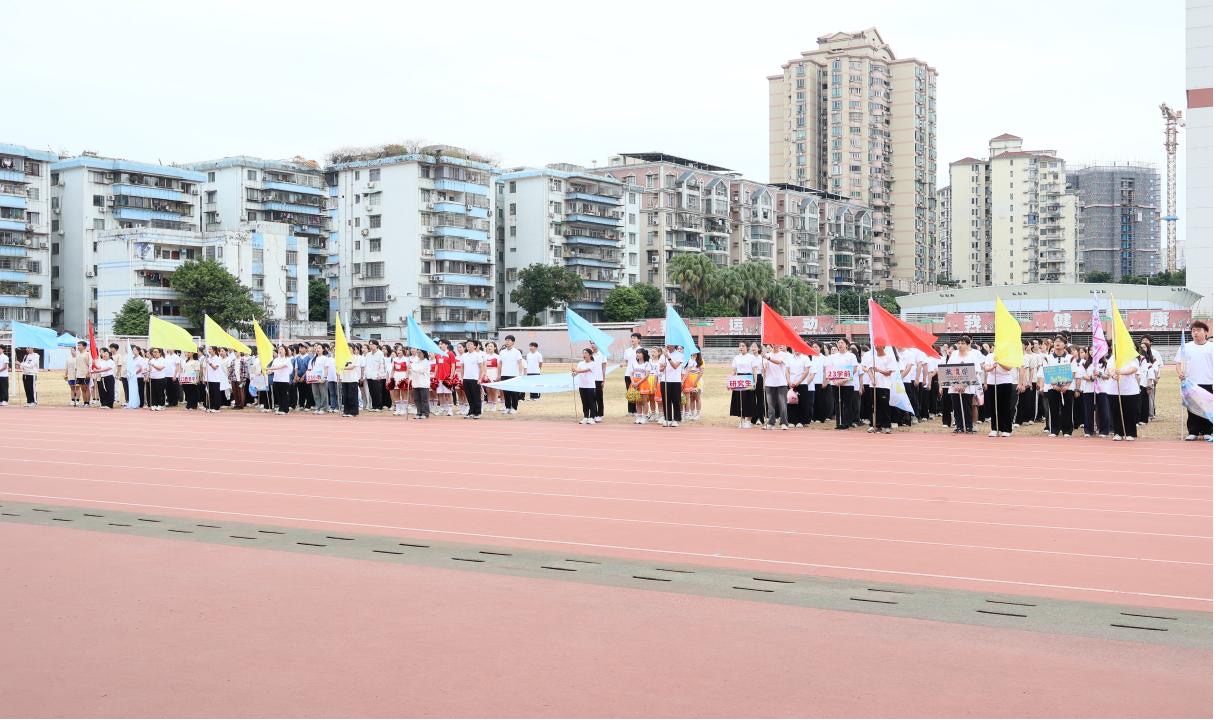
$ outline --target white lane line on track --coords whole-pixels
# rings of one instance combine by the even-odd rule
[[[830,538],[877,542],[926,545],[944,547],[1121,560],[1212,567],[1211,563],[1100,554],[953,543],[904,539],[893,539],[781,529],[770,529],[677,521],[624,518],[567,513],[509,509],[380,499],[372,499],[251,489],[240,489],[204,486],[177,485],[169,483],[150,483],[89,478],[31,475],[45,479],[171,489],[272,496],[413,507],[558,518],[567,518],[593,521],[710,529],[747,533]]]
[[[580,547],[668,555],[676,555],[715,560],[726,560],[821,569],[847,571],[993,584],[1023,586],[1039,588],[1193,601],[1210,603],[1213,599],[1209,598],[1150,592],[1145,592],[973,577],[825,564],[685,551],[578,542],[574,541],[488,534],[473,532],[407,527],[384,524],[364,523],[208,509],[46,495],[8,491],[0,491],[0,495],[18,495],[46,500],[180,511],[186,512],[247,517],[274,520],[287,520],[308,523],[395,530],[417,533],[460,536],[476,538]]]

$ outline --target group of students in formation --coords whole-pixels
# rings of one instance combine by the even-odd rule
[[[1137,357],[1117,368],[1110,350],[1097,360],[1089,347],[1072,344],[1066,334],[1049,339],[1025,342],[1022,367],[1007,367],[997,362],[990,344],[975,345],[970,335],[938,347],[936,356],[917,349],[872,348],[839,339],[830,350],[812,342],[812,354],[796,353],[781,345],[741,344],[730,365],[734,376],[754,380],[754,388],[732,391],[729,415],[740,418],[740,428],[787,429],[807,427],[814,422],[834,422],[837,431],[860,426],[873,433],[891,433],[894,426],[909,426],[937,417],[957,434],[975,433],[976,421],[989,423],[989,437],[1010,437],[1019,426],[1042,422],[1049,438],[1081,436],[1135,441],[1138,427],[1156,418],[1156,387],[1164,361],[1148,336],[1141,338]],[[1194,321],[1178,373],[1202,388],[1212,391],[1212,350],[1206,322]],[[974,365],[976,383],[961,385],[942,384],[938,370],[944,365]],[[1212,440],[1212,421],[1188,412],[1186,440]],[[1067,380],[1045,380],[1044,367],[1066,364],[1072,371]],[[901,382],[911,413],[891,403],[897,382]]]
[[[116,379],[126,400],[139,399],[139,406],[154,411],[183,405],[186,410],[216,411],[257,406],[264,412],[285,415],[294,410],[316,414],[339,413],[346,417],[391,410],[393,415],[426,419],[433,414],[480,419],[486,403],[494,413],[517,414],[521,394],[483,386],[487,383],[541,373],[545,360],[534,342],[526,353],[516,347],[514,336],[508,335],[502,344],[470,340],[457,345],[439,339],[437,353],[374,341],[349,344],[349,355],[339,370],[331,344],[280,345],[266,365],[257,356],[217,347],[196,353],[131,346],[129,358],[120,352],[117,343],[99,349],[95,360],[84,342],[70,350],[64,371],[73,406],[113,408],[117,400]],[[37,350],[24,349],[20,364],[27,407],[37,406],[36,382],[41,362]],[[9,357],[0,350],[0,406],[8,406]],[[136,399],[129,388],[131,375],[137,383]]]

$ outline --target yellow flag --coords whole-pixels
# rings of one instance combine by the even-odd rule
[[[267,369],[274,356],[274,349],[270,341],[256,320],[254,320],[254,333],[257,350],[259,365],[263,372]]]
[[[998,295],[995,305],[995,332],[994,361],[1010,369],[1022,367],[1024,359],[1020,324],[1009,312]]]
[[[148,344],[150,348],[157,348],[191,352],[197,352],[197,347],[188,331],[178,326],[152,315],[149,319],[149,329]]]
[[[1132,338],[1121,317],[1115,298],[1111,295],[1113,345],[1115,364],[1115,368],[1121,368],[1130,361],[1135,359],[1138,354]]]
[[[206,314],[204,320],[204,341],[207,346],[229,349],[248,354],[252,353],[250,348],[228,333]]]
[[[336,315],[335,340],[335,345],[334,356],[336,373],[340,376],[351,357],[349,348],[340,318],[340,314]]]

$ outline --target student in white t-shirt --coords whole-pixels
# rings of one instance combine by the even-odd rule
[[[731,417],[740,417],[740,428],[752,428],[752,419],[755,414],[755,399],[754,390],[734,389],[731,393],[731,398],[729,411]],[[755,378],[756,360],[749,351],[748,345],[744,342],[739,342],[737,354],[732,358],[731,365],[732,376],[740,378],[750,378],[754,384]]]
[[[150,391],[149,409],[153,411],[159,411],[164,409],[166,402],[166,382],[167,378],[166,365],[162,350],[158,348],[152,348],[148,362],[149,369]]]
[[[0,347],[0,406],[7,406],[9,397],[10,370],[11,366],[9,356],[5,353],[4,348]]]
[[[276,415],[284,415],[289,414],[295,362],[287,346],[280,346],[268,369],[271,379],[274,401],[277,407]]]
[[[682,346],[669,345],[661,350],[658,362],[658,379],[663,386],[662,393],[664,408],[663,427],[678,427],[681,420],[682,380],[685,359]],[[593,367],[593,377],[595,372]]]
[[[833,351],[826,363],[827,367],[835,371],[849,371],[849,375],[832,381],[824,386],[825,393],[837,399],[832,400],[835,410],[835,430],[846,430],[851,428],[854,421],[853,417],[855,390],[852,377],[852,372],[858,364],[858,358],[849,350],[847,341],[843,339],[838,339]]]
[[[583,417],[578,424],[596,424],[595,416],[596,408],[596,382],[594,378],[594,370],[599,364],[594,358],[593,349],[585,348],[582,352],[582,359],[574,363],[571,370],[575,385],[579,393]]]
[[[774,429],[779,421],[782,430],[788,430],[788,370],[789,356],[783,345],[766,345],[762,359],[763,381],[767,412],[768,414],[764,430]]]
[[[26,407],[37,407],[36,383],[40,364],[38,353],[32,348],[26,348],[20,364],[20,368],[26,403]]]
[[[427,419],[430,415],[430,407],[431,363],[425,350],[416,347],[410,360],[408,370],[410,387],[415,409],[415,419]]]
[[[525,357],[526,363],[526,370],[525,374],[529,376],[538,375],[542,373],[544,359],[542,354],[539,350],[538,343],[532,341],[529,345],[529,350]],[[535,400],[540,398],[540,393],[531,393],[528,398]],[[522,395],[516,401],[522,399]]]
[[[115,389],[115,364],[110,355],[109,348],[101,348],[99,352],[99,359],[93,364],[93,372],[96,382],[101,409],[112,409],[114,405]]]
[[[1073,403],[1075,382],[1047,385],[1043,370],[1045,366],[1066,365],[1072,366],[1073,358],[1067,347],[1067,340],[1061,335],[1057,335],[1053,340],[1051,348],[1047,354],[1044,366],[1039,369],[1039,384],[1044,389],[1048,411],[1048,437],[1071,437],[1073,423]]]
[[[482,394],[480,382],[485,377],[485,354],[479,350],[478,345],[475,341],[470,340],[465,343],[463,353],[458,357],[462,371],[462,385],[469,409],[465,419],[479,419],[482,413]]]
[[[944,398],[943,404],[949,404],[956,434],[974,433],[973,399],[979,393],[980,383],[967,385],[955,385],[943,390],[943,395],[949,395],[949,399]],[[978,381],[984,356],[972,346],[972,338],[965,334],[956,341],[956,348],[950,352],[947,364],[952,365],[970,364],[975,368]]]
[[[888,434],[892,433],[891,418],[890,397],[894,382],[901,373],[899,363],[895,358],[893,350],[889,347],[876,347],[870,363],[869,372],[873,389],[874,418],[875,424],[868,431]]]
[[[604,397],[604,393],[603,389],[606,375],[607,362],[607,358],[594,342],[590,342],[590,347],[592,351],[592,360],[595,364],[592,371],[595,382],[596,407],[594,412],[598,413],[592,418],[597,422],[602,422],[605,414]]]
[[[630,373],[631,368],[637,357],[638,350],[642,349],[641,344],[641,335],[633,332],[630,336],[630,345],[622,352],[622,361],[625,372],[624,381],[626,392],[633,386],[633,381]],[[637,411],[635,403],[627,401],[627,413],[636,415]]]
[[[794,391],[797,396],[797,402],[792,405],[787,405],[787,414],[789,421],[796,428],[801,428],[810,423],[810,412],[813,405],[813,394],[810,390],[808,383],[810,375],[810,358],[806,353],[790,351],[787,356],[788,388]]]
[[[356,345],[348,344],[350,356],[342,369],[337,371],[340,380],[343,417],[356,417],[359,413],[359,399],[360,387],[364,366],[364,361]]]
[[[526,368],[530,368],[531,364],[530,358],[525,364],[524,354],[516,347],[516,338],[512,335],[505,335],[502,347],[498,351],[498,362],[500,370],[500,379],[504,381],[523,375]],[[507,414],[518,414],[518,405],[523,396],[522,393],[512,392],[502,392],[504,407],[503,412]],[[537,372],[539,373],[539,360],[537,360]]]
[[[1191,323],[1190,331],[1192,339],[1183,346],[1177,360],[1180,380],[1187,380],[1209,392],[1213,391],[1213,344],[1210,338],[1210,331],[1206,322],[1196,320]],[[1200,439],[1213,442],[1213,422],[1188,411],[1187,418],[1187,434],[1186,439],[1190,441]]]

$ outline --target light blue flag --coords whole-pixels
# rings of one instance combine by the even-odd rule
[[[892,374],[894,378],[889,402],[890,406],[903,410],[911,414],[915,414],[903,383],[897,372]]]
[[[487,387],[518,393],[534,393],[539,394],[565,392],[574,390],[574,377],[569,372],[519,376],[511,379],[486,384]],[[609,374],[620,367],[612,364],[607,370]]]
[[[609,334],[597,328],[578,314],[567,308],[565,314],[570,342],[574,344],[587,340],[595,343],[601,353],[607,355],[613,339]]]
[[[669,304],[667,308],[665,327],[665,345],[673,345],[683,347],[686,355],[690,355],[699,351],[686,324],[673,307]]]
[[[130,340],[126,340],[124,344],[124,357],[126,361],[127,373],[126,372],[127,386],[127,398],[126,407],[129,409],[138,409],[141,404],[139,389],[139,381],[132,364],[130,344]]]
[[[57,335],[52,329],[29,325],[14,321],[12,325],[13,345],[18,348],[23,348],[27,347],[41,349],[52,349],[58,346],[56,340]]]
[[[431,354],[437,354],[441,352],[438,346],[421,328],[412,315],[407,318],[407,335],[406,346],[415,349],[421,349]]]

